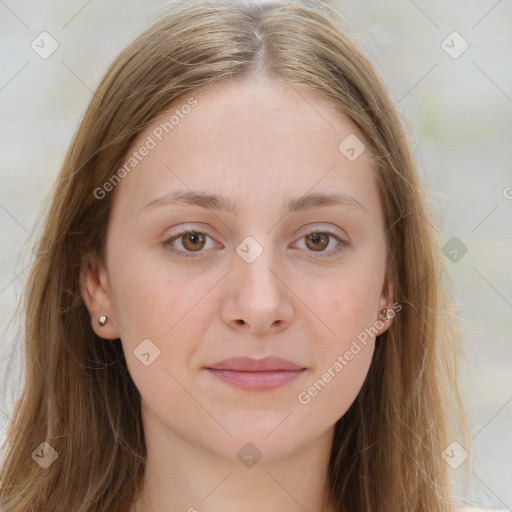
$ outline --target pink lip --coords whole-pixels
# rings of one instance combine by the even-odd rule
[[[278,388],[294,380],[303,374],[307,370],[292,362],[284,359],[273,357],[269,357],[262,359],[254,359],[245,357],[226,359],[207,368],[215,376],[228,384],[239,389],[254,391],[266,391]]]
[[[288,360],[276,357],[266,357],[262,359],[255,359],[247,357],[236,357],[221,361],[213,365],[207,367],[208,369],[241,371],[250,372],[262,372],[280,370],[301,370],[305,368],[300,366]]]

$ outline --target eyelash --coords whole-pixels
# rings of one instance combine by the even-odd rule
[[[187,228],[163,242],[163,246],[168,250],[181,257],[192,258],[200,257],[200,254],[205,251],[197,251],[197,254],[190,251],[183,251],[175,249],[172,245],[172,242],[187,234],[194,233],[205,234],[203,235],[210,236],[205,233],[195,229]],[[313,230],[302,236],[301,239],[308,235],[313,233],[320,234],[326,234],[333,238],[338,242],[338,246],[334,249],[328,252],[324,253],[319,252],[317,258],[329,258],[334,256],[344,249],[350,247],[350,244],[346,241],[341,239],[335,234],[329,231]]]

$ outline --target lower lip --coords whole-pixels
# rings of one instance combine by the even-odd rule
[[[307,369],[297,370],[267,371],[260,372],[208,369],[214,376],[236,388],[249,391],[267,391],[279,388],[287,384],[300,377]]]

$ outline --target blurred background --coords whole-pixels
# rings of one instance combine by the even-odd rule
[[[448,270],[453,285],[467,357],[460,368],[459,379],[471,430],[474,456],[466,502],[498,510],[512,510],[512,258],[512,2],[508,0],[449,1],[393,0],[387,2],[350,0],[334,3],[346,18],[352,32],[387,83],[415,151],[421,173],[430,190]],[[109,2],[78,0],[36,2],[32,0],[0,0],[0,161],[0,379],[4,376],[12,349],[16,356],[7,392],[0,403],[0,437],[3,441],[6,422],[12,411],[13,398],[19,389],[20,348],[13,343],[16,325],[15,309],[23,287],[35,239],[28,237],[42,220],[43,204],[51,190],[69,144],[94,90],[113,58],[167,6],[164,0]],[[454,443],[444,455],[456,482],[464,469],[464,447]]]

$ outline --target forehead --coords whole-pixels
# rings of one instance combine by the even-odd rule
[[[337,192],[367,196],[375,193],[371,158],[366,150],[352,162],[340,150],[340,144],[348,137],[357,137],[362,145],[363,138],[346,117],[336,110],[335,106],[316,91],[306,87],[272,82],[230,81],[217,82],[199,93],[183,96],[156,118],[139,136],[128,152],[127,158],[145,146],[149,148],[119,185],[120,202],[141,208],[149,201],[165,193],[179,190],[200,191],[215,194],[225,190],[227,195],[246,196],[246,201],[265,199],[267,204],[273,199],[296,196],[310,192]]]

